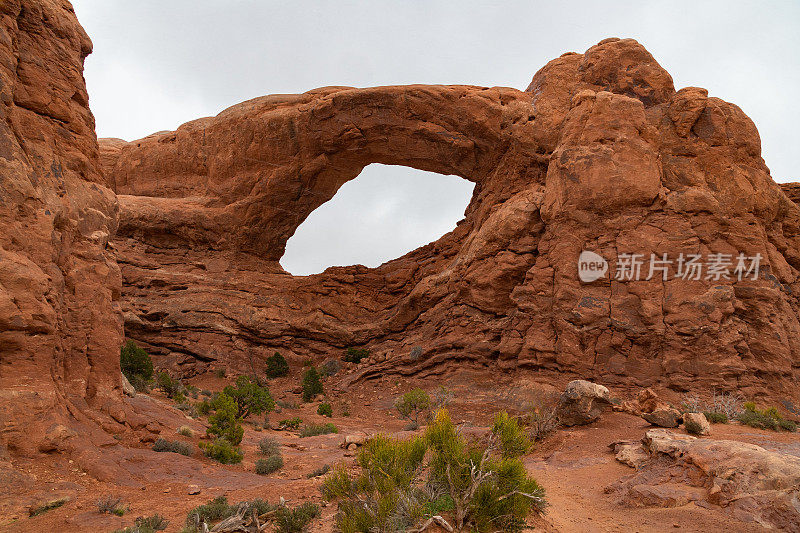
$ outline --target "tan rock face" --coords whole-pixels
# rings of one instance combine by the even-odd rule
[[[542,67],[527,90],[462,86],[413,86],[364,89],[333,87],[298,95],[269,96],[242,103],[221,113],[128,144],[101,141],[106,180],[120,196],[120,229],[115,240],[125,284],[123,302],[127,335],[149,346],[166,363],[189,374],[214,360],[246,369],[250,355],[262,359],[277,349],[292,357],[335,355],[346,346],[365,346],[385,356],[380,372],[407,372],[473,361],[497,367],[563,372],[611,385],[666,386],[678,390],[700,388],[794,396],[800,361],[800,325],[796,301],[800,210],[771,178],[760,154],[760,140],[754,124],[739,108],[692,87],[675,92],[670,75],[634,40],[608,39],[582,54],[567,54]],[[477,185],[463,221],[442,239],[374,269],[353,265],[306,277],[290,277],[278,264],[287,240],[303,220],[369,163],[395,164],[464,177]],[[762,255],[759,279],[686,279],[654,277],[635,281],[613,280],[619,253],[677,257],[682,254]],[[576,258],[587,249],[609,260],[608,274],[591,284],[579,281]],[[418,345],[425,357],[411,361],[408,354]]]
[[[88,408],[118,394],[120,385],[118,354],[122,333],[118,310],[121,281],[119,269],[107,246],[117,227],[117,202],[112,191],[104,187],[98,161],[98,148],[82,72],[84,59],[93,45],[79,25],[68,2],[52,0],[11,0],[0,2],[0,440],[13,452],[32,453],[40,446],[48,450],[62,447],[66,419],[87,421]]]

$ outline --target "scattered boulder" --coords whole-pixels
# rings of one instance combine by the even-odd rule
[[[633,506],[675,507],[695,500],[701,505],[716,505],[729,509],[733,517],[743,521],[755,523],[764,528],[800,532],[800,507],[797,503],[800,498],[800,457],[778,451],[767,450],[757,445],[727,440],[700,439],[687,435],[674,433],[665,429],[651,429],[646,432],[638,449],[633,443],[613,443],[618,460],[638,469],[636,474],[622,479],[606,488],[607,493],[618,495],[620,503]],[[628,459],[634,454],[638,457],[634,462]]]
[[[366,433],[360,432],[362,433],[350,434],[345,436],[342,443],[339,447],[350,449],[355,449],[350,446],[358,447],[363,446],[369,437]]]
[[[136,391],[134,387],[130,383],[126,376],[123,374],[121,374],[122,387],[123,391],[127,396],[132,397],[136,395]]]
[[[561,396],[558,408],[558,416],[563,426],[586,425],[598,419],[603,411],[611,405],[609,390],[604,386],[583,380],[574,380],[568,384],[564,392]]]
[[[669,407],[662,407],[650,413],[645,413],[641,415],[646,421],[653,425],[665,428],[674,428],[679,426],[683,420],[681,412],[676,409]]]
[[[58,452],[66,451],[66,441],[71,438],[77,436],[76,432],[61,424],[54,424],[49,427],[38,447],[39,451],[43,453]]]
[[[683,416],[684,422],[684,428],[690,433],[697,435],[709,435],[711,432],[711,426],[704,414],[700,413],[688,413]]]

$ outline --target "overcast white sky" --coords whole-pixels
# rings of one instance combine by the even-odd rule
[[[536,70],[565,51],[581,52],[607,36],[632,37],[642,42],[673,77],[677,88],[691,85],[708,88],[710,94],[738,104],[756,123],[762,138],[763,155],[776,181],[800,181],[796,155],[800,117],[796,99],[800,82],[800,2],[672,1],[561,2],[385,1],[273,2],[261,0],[72,0],[78,17],[94,42],[94,52],[87,60],[85,73],[99,137],[120,137],[130,141],[160,130],[174,129],[185,121],[214,114],[240,101],[269,93],[297,93],[325,85],[369,86],[416,83],[526,87]],[[295,275],[318,272],[330,265],[362,263],[372,267],[433,240],[453,227],[467,205],[473,185],[453,177],[435,176],[411,169],[371,165],[355,180],[343,186],[335,198],[314,212],[290,241],[282,265]]]

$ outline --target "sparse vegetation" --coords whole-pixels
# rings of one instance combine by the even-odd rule
[[[168,452],[177,453],[186,456],[192,456],[192,446],[186,443],[179,441],[170,441],[163,438],[158,438],[155,442],[152,448],[154,452]]]
[[[146,392],[149,388],[149,383],[153,376],[153,364],[151,359],[145,350],[140,348],[134,341],[130,340],[120,349],[120,367],[122,372],[136,390],[140,392]]]
[[[177,433],[184,436],[191,438],[195,437],[195,433],[194,430],[190,427],[185,425],[178,427]]]
[[[726,423],[730,420],[738,418],[744,410],[743,404],[741,398],[736,394],[718,393],[714,391],[710,400],[705,401],[696,395],[684,395],[681,408],[684,413],[703,413],[711,423]]]
[[[306,477],[309,479],[327,474],[331,468],[329,464],[326,464],[321,467],[307,474]]]
[[[282,400],[277,400],[276,403],[277,406],[283,409],[298,409],[299,405],[296,403],[290,401]]]
[[[324,416],[329,418],[333,416],[331,404],[327,402],[323,402],[318,406],[317,410],[317,414]]]
[[[333,423],[317,424],[313,423],[309,423],[302,428],[300,432],[300,437],[309,437],[321,435],[334,433],[338,433],[338,429]]]
[[[204,455],[215,460],[220,463],[225,464],[237,464],[241,462],[243,458],[243,451],[225,438],[217,438],[211,443],[205,442],[201,442],[197,445],[203,450]]]
[[[364,359],[368,357],[370,353],[368,349],[358,349],[360,348],[348,347],[346,352],[342,359],[346,362],[349,362],[358,364]]]
[[[261,439],[258,444],[259,446],[259,451],[262,455],[269,456],[275,455],[280,453],[280,445],[277,440],[271,437],[266,437]]]
[[[317,369],[312,365],[303,375],[302,384],[302,398],[304,402],[311,402],[315,396],[323,393],[323,386]]]
[[[115,533],[154,533],[158,531],[162,531],[166,529],[169,523],[163,516],[156,514],[148,517],[138,517],[135,519],[134,526],[119,530],[115,530]]]
[[[236,511],[236,506],[229,505],[227,498],[224,496],[220,496],[194,509],[189,512],[186,521],[187,530],[194,532],[197,531],[196,526],[204,522],[208,524],[220,521],[233,515]]]
[[[54,509],[61,507],[69,501],[69,497],[65,497],[53,500],[32,508],[29,512],[30,516],[37,516]]]
[[[179,403],[185,400],[184,387],[180,380],[176,378],[172,378],[169,373],[165,371],[162,371],[157,374],[156,380],[157,386],[168,398],[173,399]]]
[[[268,378],[277,378],[286,376],[289,372],[289,365],[287,361],[279,352],[276,352],[266,360],[266,374]]]
[[[303,533],[308,531],[309,523],[320,515],[320,508],[315,504],[307,502],[300,505],[292,509],[285,506],[279,508],[275,518],[275,525],[277,533]]]
[[[420,388],[415,388],[405,394],[395,402],[395,408],[402,418],[409,420],[408,430],[418,430],[420,423],[420,416],[424,421],[430,416],[431,402],[431,398],[425,391]]]
[[[237,412],[236,416],[241,419],[246,419],[251,413],[256,415],[274,410],[275,404],[271,395],[267,387],[263,387],[252,381],[246,376],[239,376],[236,381],[236,387],[230,385],[225,387],[222,394],[226,395],[232,399],[236,405]]]
[[[797,424],[790,420],[783,418],[775,407],[771,407],[766,409],[758,409],[754,402],[747,402],[743,404],[744,411],[736,418],[743,424],[756,428],[778,431],[782,430],[792,432],[797,431]]]
[[[450,513],[456,530],[517,532],[523,530],[528,514],[542,511],[545,506],[544,491],[527,473],[518,455],[531,446],[518,422],[503,412],[497,416],[491,433],[481,441],[469,441],[456,429],[446,410],[439,410],[424,434],[404,441],[379,435],[369,440],[361,449],[357,460],[362,472],[352,481],[344,466],[337,467],[325,478],[322,494],[331,501],[338,501],[337,526],[344,533],[371,531],[384,532],[406,530],[415,526],[434,513]]]
[[[128,507],[125,505],[120,497],[108,495],[97,501],[97,508],[99,513],[104,514],[113,514],[117,516],[123,516],[128,511]]]
[[[298,430],[302,422],[302,419],[298,417],[293,417],[295,418],[281,420],[278,424],[278,428],[281,430]]]
[[[214,374],[216,377],[221,379],[226,377],[227,376],[227,372],[225,368],[221,367],[214,370]]]
[[[241,425],[242,420],[238,415],[238,406],[231,397],[223,393],[214,398],[213,405],[215,412],[209,418],[210,427],[206,430],[208,435],[223,438],[233,445],[237,445],[241,442],[244,431]]]
[[[706,418],[710,423],[714,423],[727,424],[729,420],[728,416],[722,412],[711,412],[707,411],[703,413]]]
[[[255,472],[260,475],[266,475],[281,469],[283,467],[284,463],[283,459],[279,453],[262,459],[258,459],[255,463]]]
[[[535,442],[541,442],[556,431],[561,425],[557,414],[558,412],[559,394],[555,392],[541,392],[534,400],[527,420],[531,438]]]

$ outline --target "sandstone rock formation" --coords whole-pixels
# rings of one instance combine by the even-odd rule
[[[599,418],[603,410],[611,406],[611,400],[609,390],[603,386],[583,380],[574,380],[568,384],[560,399],[557,412],[558,419],[562,425],[567,426],[583,425],[593,422]]]
[[[323,358],[350,346],[369,347],[374,355],[360,377],[396,372],[433,372],[470,361],[495,368],[566,374],[616,385],[739,390],[746,396],[766,394],[796,397],[800,365],[800,323],[798,317],[800,211],[768,174],[755,125],[739,108],[692,87],[675,91],[671,77],[639,43],[629,39],[607,39],[582,54],[568,53],[542,67],[526,90],[464,86],[329,87],[298,95],[265,96],[135,142],[100,140],[105,182],[119,195],[121,224],[114,242],[124,279],[123,300],[126,333],[160,356],[160,362],[192,375],[214,360],[241,369],[279,349],[289,356]],[[374,269],[357,266],[331,268],[319,275],[294,278],[278,265],[288,239],[304,219],[370,163],[394,164],[463,177],[476,185],[463,221],[437,241]],[[659,274],[637,280],[613,280],[622,253],[676,257],[680,254],[762,256],[758,278],[680,279],[673,264],[666,280]],[[595,252],[610,262],[606,276],[589,284],[579,280],[577,261],[582,250]],[[423,347],[423,358],[407,357],[415,346]]]
[[[101,444],[111,437],[93,429],[112,420],[100,412],[105,404],[119,397],[120,379],[118,355],[123,329],[119,318],[120,272],[107,244],[117,225],[117,205],[114,193],[103,185],[94,126],[83,76],[83,61],[93,46],[78,23],[69,3],[58,0],[11,0],[0,2],[0,429],[0,446],[19,454],[60,449],[75,440],[73,427],[81,426],[80,436]]]
[[[622,503],[634,506],[677,507],[693,501],[727,507],[733,516],[743,521],[754,523],[765,528],[786,531],[800,531],[800,510],[796,507],[800,493],[800,458],[789,453],[768,450],[756,445],[727,440],[699,439],[686,435],[679,435],[663,429],[648,430],[641,443],[616,444],[617,459],[637,469],[636,473],[608,487],[607,492],[619,494]]]

